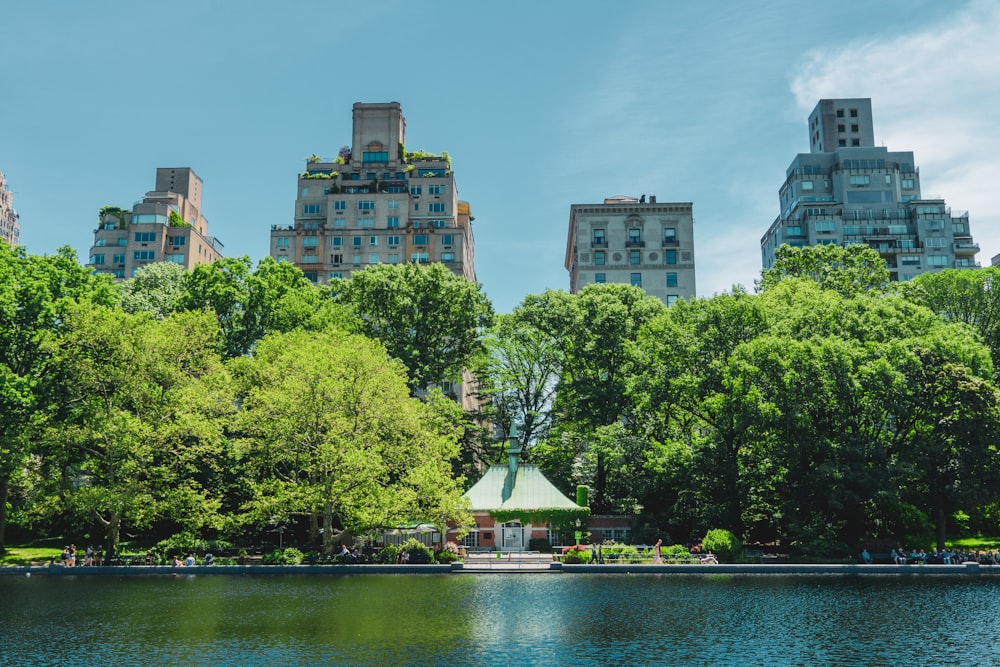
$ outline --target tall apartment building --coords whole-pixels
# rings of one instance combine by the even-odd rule
[[[108,206],[101,209],[98,228],[94,232],[95,237],[87,266],[95,272],[110,273],[117,281],[132,277],[138,269],[155,262],[171,262],[179,264],[190,270],[199,264],[210,263],[222,258],[222,243],[208,235],[208,223],[201,211],[203,181],[191,168],[157,168],[155,190],[149,192],[129,210]]]
[[[442,262],[455,273],[475,282],[474,245],[469,204],[459,200],[448,154],[409,153],[404,148],[406,125],[399,103],[354,103],[352,145],[341,149],[338,159],[309,158],[298,177],[294,224],[271,226],[270,255],[280,261],[294,262],[312,282],[325,283],[331,279],[349,277],[351,273],[379,263]]]
[[[775,250],[783,244],[800,247],[822,244],[866,244],[878,251],[886,261],[892,280],[908,280],[920,274],[950,268],[971,268],[979,266],[974,257],[980,250],[970,234],[968,212],[952,211],[938,195],[922,195],[919,170],[915,165],[913,152],[891,152],[875,145],[870,99],[821,99],[809,117],[810,153],[797,155],[787,170],[785,182],[779,190],[781,212],[761,239],[763,268],[773,265]]]
[[[20,245],[20,228],[18,215],[13,207],[12,200],[12,194],[7,188],[4,174],[0,171],[0,240],[14,246]]]
[[[620,196],[606,198],[603,204],[575,204],[571,206],[565,265],[570,275],[570,292],[574,294],[590,283],[625,283],[640,287],[670,306],[679,298],[692,299],[696,293],[692,203],[658,203],[654,194],[647,203],[645,195],[640,198]]]

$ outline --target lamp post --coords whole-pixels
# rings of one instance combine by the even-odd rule
[[[576,529],[575,534],[575,540],[576,546],[579,546],[582,535],[582,531],[580,530],[581,526],[581,521],[578,517],[575,522]]]

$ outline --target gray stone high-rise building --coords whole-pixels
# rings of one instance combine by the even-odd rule
[[[886,261],[892,280],[908,280],[920,274],[950,268],[974,268],[979,247],[972,239],[967,212],[952,211],[939,196],[922,194],[919,170],[915,164],[913,152],[892,152],[875,144],[870,99],[821,99],[809,117],[810,153],[799,154],[787,169],[785,181],[779,190],[781,212],[761,239],[762,262],[765,269],[773,265],[776,249],[784,244],[796,247],[830,244],[844,245],[865,244],[878,251]]]
[[[202,180],[191,168],[157,168],[155,190],[149,192],[129,210],[111,206],[102,207],[87,266],[95,272],[110,274],[118,281],[132,277],[138,269],[155,262],[174,262],[191,271],[197,264],[207,264],[222,258],[222,244],[215,238],[208,235],[208,223],[201,212]]]
[[[5,242],[12,246],[16,246],[20,245],[20,228],[18,215],[13,207],[12,198],[12,194],[7,188],[6,181],[3,173],[0,171],[0,241]]]
[[[587,285],[594,283],[624,283],[640,287],[670,306],[679,298],[692,299],[696,293],[692,203],[658,203],[654,194],[647,201],[644,195],[640,198],[621,196],[606,198],[602,204],[575,204],[571,206],[565,265],[570,275],[570,292],[574,294]]]
[[[311,281],[322,284],[379,263],[442,262],[456,274],[475,282],[474,244],[469,203],[459,200],[449,155],[405,151],[406,124],[399,103],[354,103],[352,145],[341,149],[338,158],[324,159],[314,156],[306,160],[305,170],[298,175],[294,222],[290,225],[272,225],[269,254],[279,261],[293,262]]]

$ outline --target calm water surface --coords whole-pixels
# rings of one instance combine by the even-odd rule
[[[997,577],[801,576],[755,575],[556,575],[552,574],[452,575],[273,576],[0,577],[0,665],[212,665],[217,667],[275,665],[1000,665],[1000,581]]]

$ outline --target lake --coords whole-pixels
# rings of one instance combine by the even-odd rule
[[[1000,578],[963,575],[922,577],[892,575],[842,576],[619,574],[282,575],[252,576],[166,574],[146,577],[84,576],[0,576],[0,665],[212,665],[216,667],[270,665],[885,665],[991,665],[1000,663]]]

